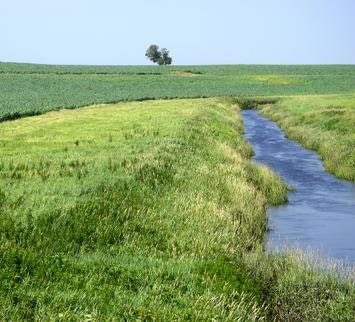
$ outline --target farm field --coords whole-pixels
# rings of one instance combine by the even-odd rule
[[[243,125],[239,114],[240,108],[255,107],[280,124],[290,136],[320,153],[328,170],[343,178],[354,180],[354,160],[355,66],[198,66],[162,67],[60,66],[0,63],[0,147],[0,320],[114,320],[195,320],[251,321],[256,320],[303,321],[311,318],[315,321],[353,321],[355,290],[353,280],[339,279],[336,273],[322,272],[306,266],[297,255],[271,255],[264,252],[264,239],[267,228],[266,207],[286,202],[287,187],[267,168],[250,162],[253,151],[243,139]]]
[[[24,116],[40,114],[52,110],[63,108],[74,108],[94,104],[151,99],[168,98],[186,98],[228,96],[275,96],[315,94],[344,93],[353,92],[355,87],[355,67],[351,65],[333,65],[328,66],[318,65],[309,66],[295,65],[233,65],[211,66],[171,66],[167,67],[139,66],[62,66],[4,63],[0,63],[0,120],[7,120]]]

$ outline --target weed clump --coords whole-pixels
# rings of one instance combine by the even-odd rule
[[[279,100],[275,98],[254,98],[242,97],[238,97],[234,99],[234,100],[242,110],[249,109],[254,109],[261,105],[272,104],[274,104]]]

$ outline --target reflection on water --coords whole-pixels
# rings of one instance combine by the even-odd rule
[[[275,123],[259,115],[257,110],[246,110],[242,112],[245,130],[245,139],[249,141],[255,152],[254,160],[268,166],[280,175],[287,184],[295,188],[295,192],[290,192],[288,196],[289,202],[285,205],[269,208],[268,212],[270,231],[268,235],[266,244],[267,248],[297,245],[304,249],[309,247],[319,249],[326,254],[339,259],[343,259],[355,263],[355,185],[350,182],[338,179],[325,171],[319,157],[315,152],[305,149],[296,142],[286,139],[284,134]]]

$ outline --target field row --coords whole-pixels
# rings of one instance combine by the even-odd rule
[[[355,65],[214,65],[200,66],[196,65],[178,66],[136,66],[82,65],[52,65],[36,64],[14,63],[8,63],[0,62],[0,73],[35,73],[82,74],[137,74],[141,73],[162,74],[168,74],[174,71],[190,71],[193,73],[215,75],[277,75],[311,75],[315,76],[338,75],[355,75]]]

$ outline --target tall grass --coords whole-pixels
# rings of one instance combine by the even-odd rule
[[[247,269],[250,273],[260,284],[268,307],[268,319],[279,321],[353,321],[355,314],[355,292],[354,267],[346,266],[347,272],[345,276],[343,264],[335,263],[331,260],[324,261],[322,257],[319,257],[313,253],[304,253],[303,251],[292,249],[285,253],[273,254],[257,253],[247,254],[245,260]]]

